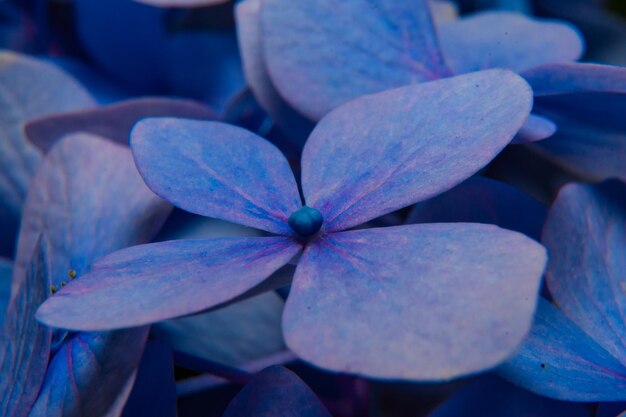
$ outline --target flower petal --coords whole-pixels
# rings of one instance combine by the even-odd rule
[[[548,118],[532,114],[531,114],[525,124],[514,139],[512,143],[517,144],[534,142],[546,139],[551,137],[557,132],[557,127],[555,123]]]
[[[626,234],[626,185],[617,180],[596,186],[570,184],[561,190],[549,214],[544,231],[543,240],[550,253],[550,260],[546,274],[546,282],[555,301],[566,315],[586,332],[600,345],[626,365],[626,328],[623,323],[626,313]]]
[[[229,405],[223,416],[226,417],[332,417],[308,386],[294,373],[280,366],[272,366],[264,370],[254,377],[252,381],[244,387]]]
[[[7,310],[10,297],[11,285],[11,281],[13,266],[12,262],[6,259],[0,258],[0,326],[3,325],[6,310]]]
[[[7,230],[9,225],[19,223],[21,209],[29,182],[40,159],[40,153],[25,140],[21,126],[29,119],[52,113],[92,107],[96,104],[86,91],[73,79],[55,66],[21,54],[5,51],[0,53],[0,130],[3,134],[0,157],[0,230]]]
[[[327,235],[307,247],[299,263],[284,314],[283,329],[288,347],[301,358],[323,368],[378,378],[417,380],[446,380],[493,367],[510,356],[530,329],[538,289],[546,258],[543,247],[523,235],[488,225],[466,224],[431,224],[360,230]]]
[[[507,70],[491,70],[418,85],[410,86],[360,98],[333,111],[318,124],[305,146],[302,159],[302,186],[307,205],[315,208],[323,214],[325,231],[335,231],[352,227],[382,215],[434,196],[458,184],[486,165],[509,143],[528,117],[532,101],[531,90],[521,78]]]
[[[613,357],[548,301],[540,299],[534,325],[531,332],[516,355],[498,368],[497,373],[517,385],[541,395],[568,401],[614,401],[626,399],[626,367]]]
[[[198,312],[230,301],[263,283],[270,275],[288,262],[300,249],[299,244],[289,238],[279,237],[260,238],[232,238],[172,241],[137,246],[116,252],[98,261],[89,273],[64,288],[40,307],[36,317],[50,326],[78,330],[104,330],[142,325]]]
[[[575,27],[565,22],[546,20],[532,19],[516,13],[499,11],[478,13],[441,26],[438,31],[441,43],[447,63],[455,73],[464,73],[497,67],[520,71],[544,64],[565,61],[575,61],[581,57],[584,49],[582,36]]]
[[[434,198],[418,204],[413,208],[407,219],[407,223],[465,222],[494,224],[503,228],[520,232],[539,240],[547,211],[546,207],[522,191],[505,183],[482,177],[473,177],[458,186]]]
[[[216,117],[212,110],[200,103],[190,100],[153,97],[133,99],[90,110],[82,110],[46,116],[29,121],[24,127],[25,134],[29,140],[44,152],[48,152],[53,145],[64,136],[71,133],[80,132],[90,133],[104,137],[118,143],[128,145],[131,128],[142,118],[153,117],[182,117],[192,119],[215,119]]]
[[[216,5],[225,3],[229,0],[134,0],[147,5],[158,7],[175,8],[183,8],[204,7]]]
[[[626,178],[626,166],[623,162],[626,158],[626,122],[622,110],[626,105],[626,68],[592,64],[565,63],[548,65],[528,71],[524,75],[535,91],[535,112],[554,121],[558,127],[556,134],[547,141],[533,145],[533,149],[565,168],[589,179],[599,181],[612,177]]]
[[[297,186],[287,160],[275,146],[250,132],[240,128],[221,123],[193,121],[181,119],[160,118],[140,121],[131,133],[131,144],[138,168],[149,187],[156,193],[176,206],[193,213],[222,219],[279,234],[289,235],[293,233],[287,223],[288,216],[301,207]]]
[[[300,112],[313,120],[318,120],[335,107],[359,96],[413,83],[436,79],[449,74],[439,50],[427,0],[400,2],[393,0],[346,0],[339,2],[331,0],[294,1],[290,0],[262,0],[262,22],[265,59],[272,81],[282,96]]]

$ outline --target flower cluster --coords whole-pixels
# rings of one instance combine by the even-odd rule
[[[589,402],[600,416],[618,415],[626,398],[626,73],[623,58],[626,36],[613,35],[620,8],[584,0],[562,7],[558,1],[333,0],[74,0],[67,2],[6,0],[0,10],[0,131],[0,416],[432,416],[590,416]]]

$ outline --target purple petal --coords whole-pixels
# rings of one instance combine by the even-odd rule
[[[544,247],[522,235],[489,225],[465,224],[431,224],[360,230],[327,235],[307,247],[299,263],[284,314],[283,329],[288,347],[301,358],[318,366],[335,371],[354,373],[368,377],[415,380],[446,380],[493,367],[511,355],[530,328],[540,281],[546,259]]]
[[[565,314],[600,345],[626,365],[626,328],[623,323],[626,312],[626,259],[624,255],[626,247],[626,185],[616,180],[596,186],[570,184],[562,189],[549,214],[544,231],[543,240],[550,253],[550,260],[546,274],[546,282],[555,301]]]
[[[137,165],[148,186],[156,193],[176,206],[193,213],[222,219],[275,233],[288,235],[293,233],[288,225],[287,220],[290,214],[301,207],[297,186],[287,160],[275,146],[246,130],[221,123],[193,121],[181,119],[163,118],[144,120],[138,123],[131,133],[131,144]]]
[[[26,415],[35,401],[46,372],[50,351],[52,331],[38,323],[34,318],[35,311],[46,298],[49,290],[49,275],[48,264],[50,260],[50,243],[40,234],[33,243],[33,251],[29,258],[20,257],[22,264],[21,276],[16,275],[18,270],[14,269],[14,295],[11,299],[5,316],[4,327],[0,333],[0,399],[0,416]]]
[[[554,121],[559,126],[556,134],[548,140],[532,147],[547,157],[567,169],[590,179],[599,180],[615,177],[626,179],[626,166],[623,162],[626,158],[626,120],[623,116],[623,109],[626,105],[626,68],[589,64],[566,64],[547,65],[527,72],[524,75],[535,90],[535,112]]]
[[[57,144],[40,164],[32,181],[24,208],[23,219],[13,278],[14,307],[7,312],[7,323],[19,330],[8,331],[10,353],[2,357],[4,361],[25,374],[0,378],[10,386],[24,384],[34,390],[34,394],[19,394],[27,404],[19,408],[28,411],[45,377],[53,386],[44,389],[56,389],[53,382],[68,377],[54,374],[60,372],[82,375],[83,381],[91,376],[97,378],[98,367],[85,368],[78,365],[94,355],[101,367],[111,366],[111,359],[119,369],[132,368],[133,352],[129,343],[124,346],[125,353],[107,357],[107,352],[117,349],[104,338],[91,335],[79,335],[61,348],[76,356],[76,362],[56,365],[45,375],[50,353],[50,331],[38,325],[34,319],[34,311],[48,295],[52,284],[59,288],[73,276],[80,276],[96,258],[119,248],[145,241],[153,235],[169,212],[169,206],[149,191],[136,171],[130,151],[107,140],[84,134],[77,134],[66,138]],[[50,244],[43,246],[47,271],[34,282],[29,282],[28,265],[38,260],[31,255],[36,251],[40,235]],[[116,397],[99,391],[80,391],[72,391],[74,400],[95,401],[90,395],[98,396],[97,402],[112,404]],[[43,337],[32,330],[35,326],[47,335],[44,344]],[[24,352],[11,346],[28,345],[30,350]],[[83,343],[93,345],[90,352],[83,347]],[[122,382],[110,385],[119,389]],[[28,369],[31,362],[36,370]],[[67,396],[63,401],[70,401]]]
[[[339,2],[331,0],[300,1],[284,0],[263,0],[262,5],[262,22],[265,59],[272,81],[282,96],[300,112],[313,120],[318,120],[335,107],[359,96],[413,83],[436,79],[449,74],[439,50],[427,2],[423,0],[404,2],[392,0],[346,0]]]
[[[229,0],[134,0],[147,5],[158,7],[175,8],[183,8],[204,7],[216,5],[225,3]]]
[[[170,241],[132,247],[114,253],[98,261],[89,273],[64,288],[42,305],[37,314],[37,318],[50,326],[78,330],[104,330],[142,325],[198,312],[230,301],[263,283],[271,274],[284,265],[300,251],[300,245],[288,238],[280,237],[261,238],[234,238]]]
[[[324,230],[331,231],[342,230],[441,193],[463,181],[490,162],[511,140],[528,117],[532,100],[530,88],[521,78],[507,70],[490,70],[419,85],[410,86],[358,99],[333,111],[318,124],[305,146],[302,159],[302,186],[307,205],[315,208],[322,213],[325,221]]]
[[[76,81],[55,66],[30,57],[12,52],[0,52],[0,129],[3,133],[0,156],[0,212],[3,218],[2,224],[7,220],[18,221],[29,182],[40,159],[40,153],[25,140],[21,126],[29,119],[57,112],[94,107],[95,103],[89,95]]]
[[[516,355],[498,368],[498,374],[520,386],[541,395],[568,401],[614,401],[626,399],[626,367],[612,356],[548,301],[540,299],[534,325],[530,334]]]
[[[535,142],[549,138],[555,134],[557,130],[556,124],[548,118],[532,114],[531,114],[525,124],[514,139],[512,143],[517,144]]]
[[[312,122],[305,118],[290,107],[278,93],[272,83],[268,74],[263,53],[261,21],[260,23],[261,0],[245,0],[235,5],[235,14],[237,22],[238,39],[242,57],[244,73],[249,86],[255,97],[261,106],[286,133],[291,135],[296,139],[300,138],[304,141],[314,126]]]
[[[109,412],[113,415],[120,415],[135,380],[136,371],[144,348],[148,331],[147,326],[143,328],[103,333],[79,333],[70,337],[54,355],[49,365],[44,384],[31,411],[31,415],[44,415],[48,417],[85,416],[102,416]]]
[[[428,417],[562,417],[589,417],[589,412],[586,404],[577,404],[557,401],[536,395],[507,383],[496,377],[489,375],[470,382],[458,390],[432,413]]]
[[[121,144],[128,144],[131,129],[138,120],[148,117],[182,117],[192,119],[215,119],[216,115],[209,108],[198,102],[187,100],[154,97],[134,99],[91,110],[82,110],[66,113],[55,114],[32,120],[25,125],[24,130],[29,140],[44,152],[48,152],[53,145],[64,136],[71,133],[80,132],[90,133],[104,137]]]
[[[407,219],[407,223],[465,222],[494,224],[503,228],[520,232],[539,240],[547,211],[545,207],[530,196],[510,185],[491,179],[480,177],[473,177],[456,187],[434,198],[418,204],[413,208]]]
[[[332,417],[329,413],[311,390],[296,374],[280,366],[273,366],[264,370],[254,377],[252,381],[244,387],[229,405],[222,417]]]
[[[439,26],[445,23],[454,21],[458,19],[459,13],[457,4],[451,1],[443,0],[429,0],[429,5],[435,26]]]
[[[519,71],[545,64],[564,61],[576,61],[581,57],[584,47],[582,36],[575,27],[565,22],[548,20],[530,19],[520,14],[508,12],[483,12],[443,25],[439,29],[440,40],[447,63],[455,73],[463,73],[498,67]]]

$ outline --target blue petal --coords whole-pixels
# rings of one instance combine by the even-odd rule
[[[482,177],[473,177],[456,187],[434,198],[418,204],[413,208],[407,219],[407,223],[471,222],[479,223],[494,224],[506,229],[517,231],[539,240],[547,212],[547,208],[528,195],[512,186],[498,181]]]
[[[436,79],[449,74],[439,50],[427,2],[423,0],[407,2],[392,0],[344,0],[340,2],[332,0],[299,1],[285,0],[263,0],[262,5],[262,22],[265,59],[272,81],[282,96],[300,112],[313,120],[318,120],[335,107],[359,96],[413,83]]]
[[[34,321],[21,318],[34,315],[34,310],[44,299],[53,284],[60,289],[63,281],[70,281],[72,277],[84,273],[95,259],[122,247],[143,242],[154,234],[169,212],[169,206],[149,191],[136,171],[130,151],[107,140],[84,134],[77,134],[66,138],[57,144],[40,164],[31,184],[24,208],[23,219],[14,272],[14,292],[16,300],[25,300],[7,313],[7,323],[29,323]],[[121,380],[111,384],[106,392],[89,388],[93,377],[97,382],[101,374],[113,365],[121,373],[109,372],[109,377],[121,376],[124,369],[135,368],[145,337],[145,328],[140,336],[128,336],[120,347],[113,342],[119,335],[80,334],[63,344],[46,376],[46,384],[42,389],[40,404],[62,402],[66,408],[79,407],[78,401],[103,407],[111,405],[125,381]],[[16,336],[14,332],[10,343],[23,343],[33,348],[27,354],[19,354],[19,362],[7,355],[5,359],[28,375],[27,383],[38,391],[43,380],[50,354],[49,339],[45,345],[38,341],[36,335]],[[46,237],[46,266],[50,272],[34,283],[28,284],[27,265],[35,259],[32,254],[37,248],[38,236]],[[81,379],[77,390],[63,391],[67,385],[64,381],[71,375]],[[0,379],[8,384],[18,384],[13,376]],[[94,360],[98,362],[99,367],[79,366]],[[29,371],[27,363],[37,364],[37,371]],[[41,288],[42,296],[34,288]],[[37,362],[39,356],[45,358]]]
[[[274,366],[264,370],[254,377],[252,381],[244,387],[229,405],[222,417],[332,417],[329,413],[311,390],[298,376],[283,367]]]
[[[262,47],[262,31],[260,19],[261,0],[246,0],[237,4],[235,10],[239,43],[242,57],[244,73],[249,86],[260,105],[270,116],[298,145],[302,146],[313,127],[312,122],[293,110],[277,92],[271,81],[267,70]]]
[[[150,340],[145,347],[134,386],[124,410],[123,417],[149,416],[158,417],[176,417],[176,390],[174,378],[174,364],[171,349],[167,344],[159,340]]]
[[[62,289],[56,296],[49,299],[40,307],[37,318],[50,326],[79,330],[104,330],[142,325],[198,312],[230,301],[252,290],[263,283],[274,272],[291,260],[300,251],[300,245],[291,239],[282,237],[232,238],[170,241],[138,246],[115,252],[96,263],[91,272]]]
[[[128,145],[131,128],[141,119],[148,117],[182,117],[192,119],[213,119],[217,117],[214,112],[201,103],[190,100],[152,97],[133,99],[90,110],[82,110],[71,112],[55,114],[31,120],[24,127],[24,131],[28,139],[40,149],[45,152],[49,151],[51,147],[63,137],[71,133],[82,132],[90,133],[104,137],[118,143]]]
[[[488,225],[464,223],[415,225],[353,231],[326,235],[308,246],[300,260],[284,313],[283,329],[288,347],[301,358],[316,365],[333,371],[354,373],[368,377],[415,380],[446,380],[495,366],[512,354],[530,329],[538,289],[546,259],[544,248],[523,235]]]
[[[530,88],[520,77],[506,70],[490,70],[402,88],[360,98],[333,111],[318,124],[305,146],[302,158],[302,186],[307,205],[320,211],[325,219],[323,230],[334,231],[352,227],[382,215],[434,196],[460,183],[490,162],[511,140],[528,117],[532,100]]]
[[[0,52],[0,129],[3,133],[0,156],[0,227],[3,231],[18,223],[28,184],[40,159],[40,153],[24,139],[21,125],[29,119],[52,113],[94,107],[95,103],[86,91],[73,79],[55,66],[33,58],[11,52]]]
[[[11,281],[13,265],[11,261],[4,259],[0,258],[0,325],[3,325],[6,311],[7,310],[10,297],[11,287]]]
[[[540,299],[534,325],[529,336],[515,356],[498,368],[498,374],[518,385],[541,395],[568,401],[616,401],[626,399],[626,367],[612,356],[548,301]]]
[[[623,320],[626,314],[626,232],[626,185],[617,180],[597,186],[571,184],[561,190],[549,214],[544,231],[543,241],[550,252],[550,260],[546,274],[546,281],[551,294],[564,313],[600,345],[626,365],[626,327]]]
[[[267,292],[256,297],[236,303],[213,312],[161,322],[152,327],[152,333],[170,344],[174,350],[228,365],[236,366],[285,350],[281,329],[281,319],[284,302],[275,292]]]
[[[38,235],[33,242],[33,249],[29,257],[22,256],[18,257],[22,268],[20,274],[14,269],[13,293],[5,316],[4,327],[0,333],[0,399],[0,415],[5,416],[21,415],[30,409],[36,399],[45,375],[50,353],[52,331],[38,323],[33,317],[37,308],[46,298],[49,290],[50,274],[49,276],[50,244],[44,236]]]
[[[202,7],[211,6],[225,3],[229,0],[135,0],[137,2],[152,6],[159,7],[174,7],[181,8]]]
[[[446,62],[456,74],[491,68],[506,68],[516,71],[520,71],[544,64],[565,61],[575,61],[581,57],[584,49],[582,36],[573,26],[564,22],[532,19],[519,14],[507,12],[483,12],[441,26],[438,31]]]
[[[444,23],[453,21],[457,19],[459,15],[458,5],[454,2],[445,0],[429,0],[429,5],[431,13],[435,26],[439,26]]]
[[[533,114],[531,114],[525,124],[512,142],[516,144],[534,142],[546,139],[552,137],[558,129],[556,125],[551,119]]]
[[[220,123],[194,121],[179,119],[162,118],[144,120],[138,123],[131,133],[131,144],[138,168],[150,188],[156,193],[178,207],[196,214],[218,218],[275,233],[288,235],[293,233],[286,222],[290,214],[301,207],[297,186],[287,160],[276,147],[250,132],[240,128]]]
[[[433,412],[428,417],[557,417],[589,417],[589,412],[586,405],[561,402],[545,398],[515,387],[493,376],[486,376],[471,382],[460,389]]]
[[[566,63],[547,65],[524,73],[535,92],[535,113],[549,118],[559,126],[555,135],[548,140],[533,146],[540,153],[567,169],[590,179],[599,180],[615,177],[626,179],[626,166],[623,162],[626,158],[626,120],[623,116],[623,109],[626,105],[626,68],[589,64]]]

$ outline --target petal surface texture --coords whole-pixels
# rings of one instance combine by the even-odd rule
[[[279,234],[289,235],[293,234],[287,222],[289,215],[301,207],[297,186],[287,160],[275,146],[247,130],[222,123],[166,118],[156,118],[140,121],[131,133],[131,145],[139,171],[150,188],[156,193],[176,206],[193,213],[222,219]]]
[[[626,68],[593,64],[564,63],[544,66],[525,72],[524,77],[529,81],[535,93],[535,113],[547,117],[557,124],[558,129],[555,135],[548,140],[532,145],[534,149],[566,169],[591,180],[598,181],[614,177],[626,180],[626,119],[623,115],[623,110],[626,106]]]
[[[281,95],[299,111],[313,120],[318,120],[335,107],[359,96],[409,84],[436,79],[450,74],[440,53],[428,5],[426,0],[403,2],[392,0],[346,0],[339,2],[331,0],[262,0],[262,23],[265,58],[271,78]]]
[[[531,108],[532,96],[529,86],[518,76],[507,70],[490,70],[392,90],[360,98],[333,111],[318,124],[305,145],[302,158],[302,186],[307,205],[320,211],[324,218],[323,230],[334,231],[350,228],[382,215],[437,195],[465,180],[492,160],[511,140],[526,120]]]
[[[626,224],[626,185],[618,181],[609,181],[598,186],[582,185],[568,185],[562,189],[550,212],[544,231],[543,240],[550,253],[550,260],[546,274],[546,282],[556,303],[567,316],[617,359],[626,365],[626,327],[623,322],[626,315]]]
[[[223,417],[331,417],[330,413],[326,410],[320,401],[306,384],[294,373],[282,367],[274,366],[262,371],[254,377],[252,381],[244,387],[229,405]]]
[[[447,63],[455,73],[464,73],[491,68],[506,68],[516,71],[520,71],[544,64],[566,61],[575,61],[581,57],[584,47],[581,34],[571,25],[564,22],[531,19],[520,14],[507,12],[483,12],[440,26],[439,31],[441,43]]]
[[[489,225],[459,223],[416,225],[342,232],[325,236],[306,248],[298,266],[284,315],[283,328],[288,347],[303,359],[323,368],[377,378],[431,381],[447,380],[493,367],[511,355],[530,329],[540,281],[546,260],[544,247],[520,234]]]
[[[260,238],[230,238],[171,241],[138,246],[115,252],[96,263],[91,272],[64,288],[54,297],[49,299],[38,311],[38,319],[52,326],[77,330],[103,330],[141,325],[198,312],[228,302],[260,284],[275,271],[287,263],[300,250],[300,246],[291,239],[282,237]]]

